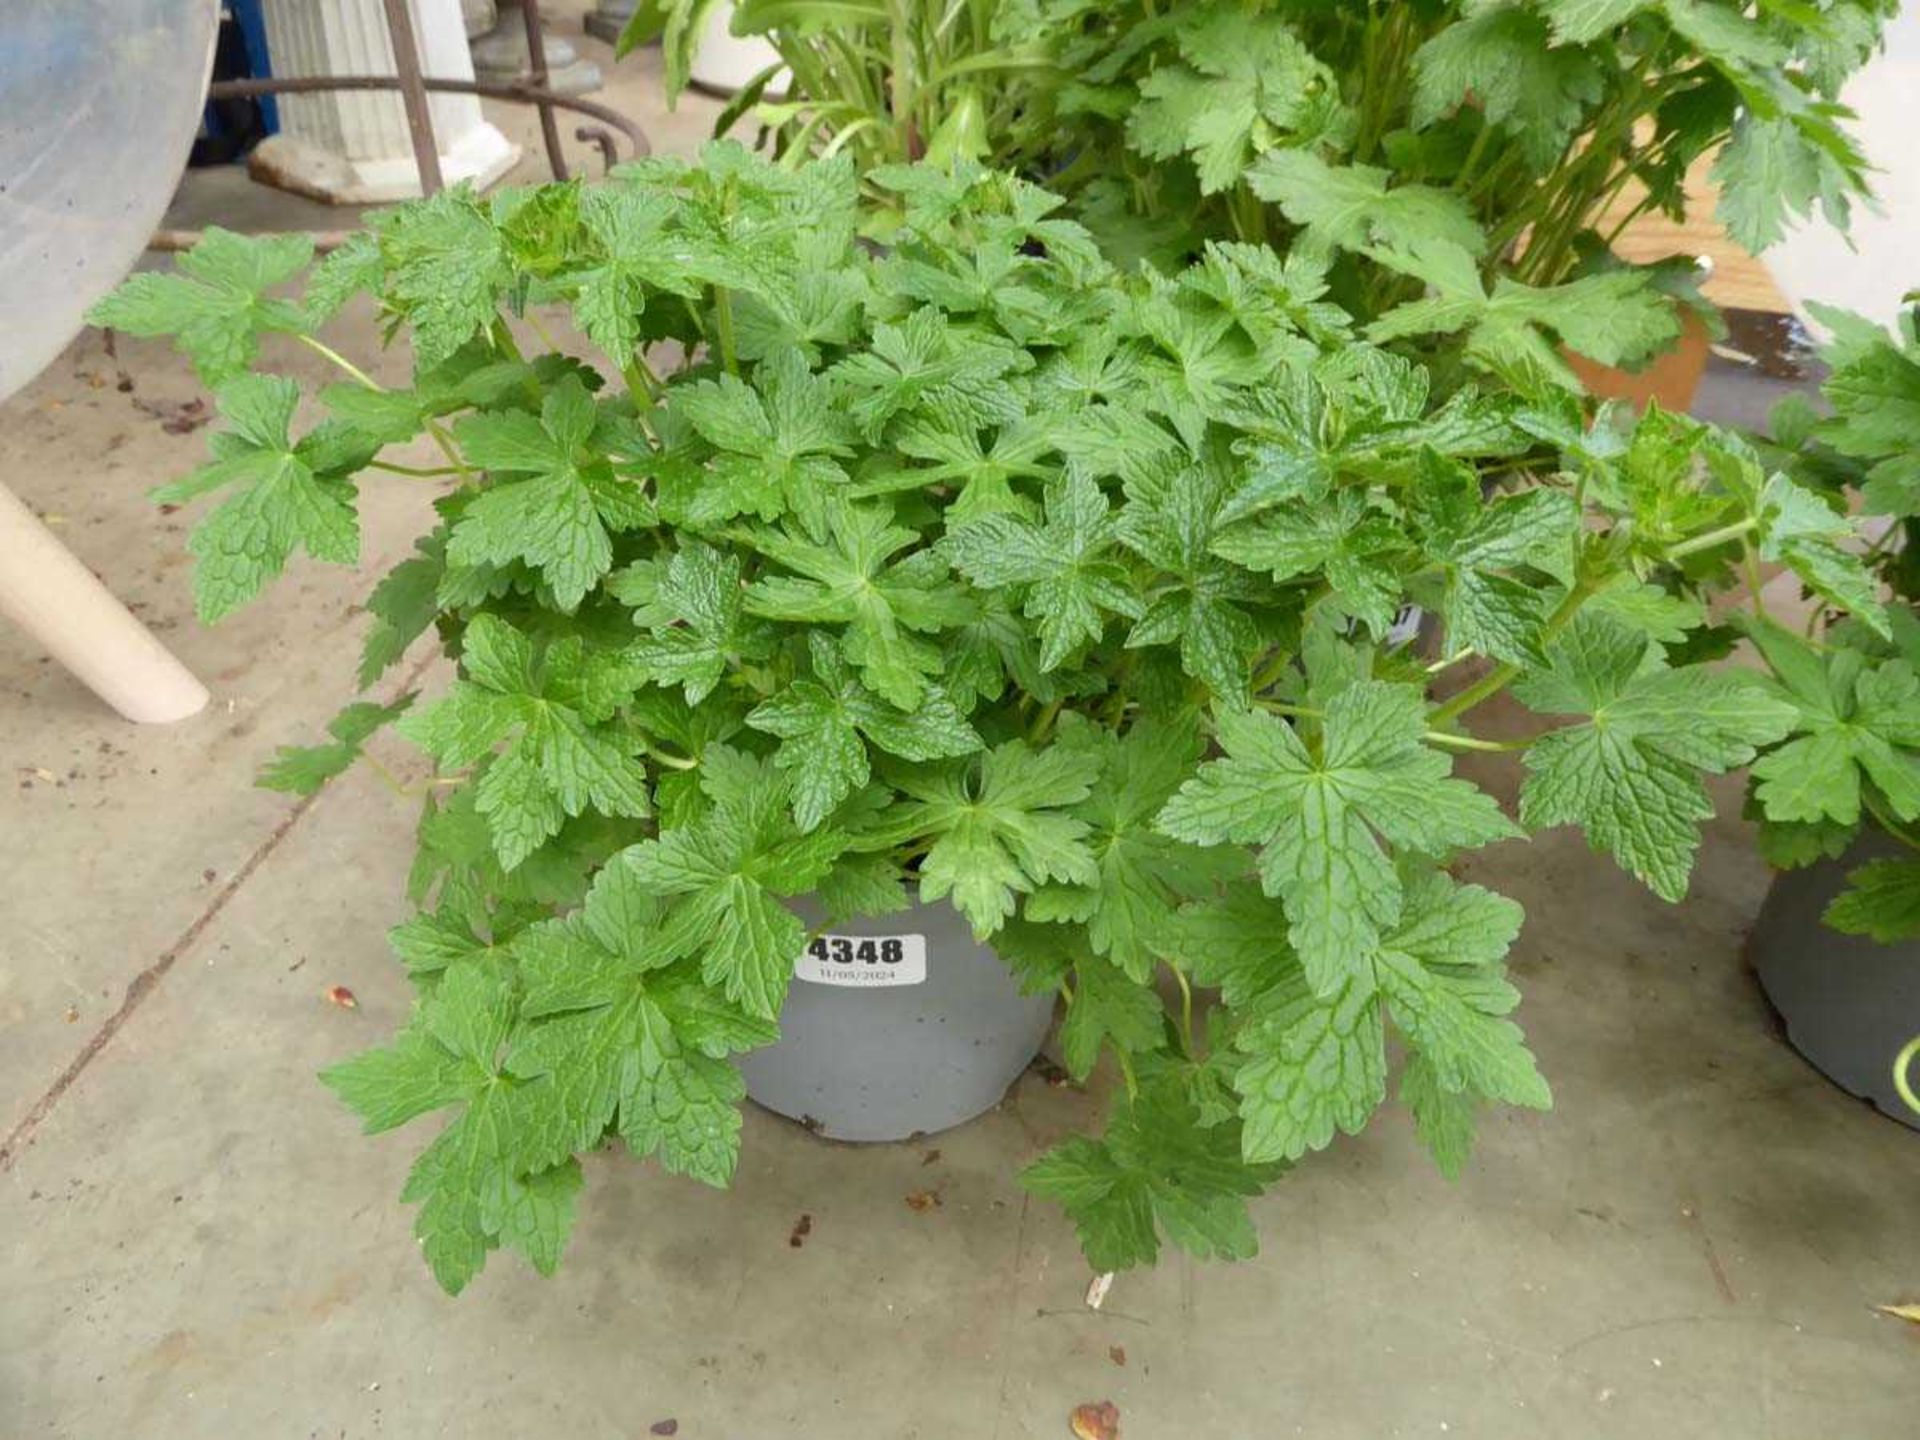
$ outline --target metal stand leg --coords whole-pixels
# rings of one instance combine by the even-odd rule
[[[443,182],[427,92],[421,81],[422,74],[417,42],[406,0],[384,0],[391,45],[394,51],[404,107],[423,195],[432,196],[441,190]]]
[[[19,624],[79,679],[126,718],[141,723],[171,723],[195,714],[208,703],[209,693],[4,484],[0,486],[0,614]]]

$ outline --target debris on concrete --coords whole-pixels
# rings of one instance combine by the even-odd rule
[[[1047,1085],[1052,1088],[1063,1088],[1071,1084],[1071,1078],[1066,1070],[1043,1055],[1035,1058],[1029,1069]]]
[[[1071,1433],[1079,1440],[1117,1440],[1120,1435],[1120,1411],[1110,1400],[1078,1405],[1072,1412],[1069,1419]]]
[[[131,403],[140,411],[156,419],[165,433],[172,435],[188,435],[212,421],[215,412],[201,396],[183,402],[151,401],[137,395]]]

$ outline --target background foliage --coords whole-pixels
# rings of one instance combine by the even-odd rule
[[[1649,210],[1682,217],[1688,168],[1710,155],[1720,218],[1737,242],[1757,253],[1816,211],[1841,228],[1864,191],[1865,162],[1845,128],[1840,85],[1873,51],[1897,0],[1602,0],[1217,0],[1213,3],[1082,0],[741,0],[732,28],[771,40],[791,76],[792,98],[761,103],[770,68],[721,117],[757,116],[767,148],[792,163],[811,153],[851,153],[867,165],[967,157],[1019,172],[1059,193],[1117,263],[1146,259],[1171,270],[1196,257],[1205,240],[1230,238],[1331,255],[1330,293],[1363,321],[1406,306],[1375,338],[1421,337],[1428,358],[1464,350],[1472,363],[1519,363],[1487,353],[1541,332],[1605,364],[1638,365],[1679,333],[1668,295],[1689,295],[1690,266],[1623,267],[1608,248],[1631,221]],[[670,93],[685,85],[692,51],[716,0],[648,0],[623,40],[663,39]],[[1613,319],[1555,327],[1566,306],[1605,310]],[[1552,348],[1535,342],[1526,365],[1551,364]]]

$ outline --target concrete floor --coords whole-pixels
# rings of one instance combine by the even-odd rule
[[[91,335],[0,412],[3,473],[214,687],[211,710],[170,730],[122,725],[14,633],[0,634],[0,1437],[634,1437],[671,1418],[685,1440],[1012,1440],[1064,1436],[1073,1405],[1111,1398],[1129,1440],[1265,1437],[1905,1437],[1920,1429],[1920,1327],[1876,1314],[1875,1305],[1920,1298],[1920,1138],[1829,1087],[1783,1045],[1739,953],[1767,879],[1736,822],[1711,829],[1690,902],[1667,909],[1563,832],[1486,853],[1471,877],[1518,897],[1531,916],[1515,955],[1528,1029],[1560,1102],[1553,1113],[1494,1116],[1463,1182],[1438,1179],[1399,1113],[1303,1165],[1256,1206],[1263,1254],[1235,1268],[1174,1261],[1121,1279],[1099,1314],[1080,1303],[1087,1277],[1067,1223],[1014,1187],[1015,1168],[1100,1109],[1102,1097],[1025,1078],[997,1111],[925,1145],[840,1148],[750,1111],[739,1183],[723,1195],[623,1159],[596,1157],[569,1261],[551,1282],[504,1256],[457,1302],[442,1297],[417,1259],[398,1191],[420,1131],[365,1140],[313,1071],[389,1033],[409,999],[382,932],[400,917],[412,811],[359,771],[307,805],[249,787],[276,744],[309,739],[348,694],[363,577],[301,564],[270,600],[207,632],[190,619],[181,516],[156,516],[142,492],[198,461],[206,437],[162,428],[199,390],[185,365],[156,345],[122,341],[130,394]],[[369,492],[366,570],[393,562],[425,522],[426,492]],[[376,355],[363,314],[340,327],[342,349]],[[301,352],[273,350],[267,364],[309,378]],[[921,1213],[903,1197],[931,1187],[943,1204]],[[1510,799],[1512,774],[1489,768],[1479,778]],[[353,1012],[323,997],[337,983],[357,993]],[[787,1242],[801,1213],[813,1218],[803,1249]]]

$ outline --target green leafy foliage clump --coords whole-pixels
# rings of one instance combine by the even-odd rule
[[[747,113],[775,156],[854,153],[864,170],[901,161],[973,159],[1023,174],[1062,194],[1117,264],[1145,260],[1171,272],[1195,259],[1208,241],[1265,242],[1327,254],[1335,296],[1382,340],[1505,379],[1520,369],[1567,375],[1557,353],[1562,346],[1605,365],[1639,366],[1677,339],[1680,304],[1701,307],[1685,262],[1629,267],[1610,252],[1628,222],[1647,212],[1684,216],[1689,172],[1710,164],[1719,220],[1737,243],[1756,253],[1814,214],[1844,230],[1868,173],[1838,97],[1842,84],[1874,51],[1898,0],[1825,0],[1815,5],[1729,0],[1353,0],[920,0],[882,5],[831,0],[743,0],[733,8],[733,32],[765,37],[781,56],[720,117],[721,132]],[[682,86],[715,0],[647,0],[622,43],[663,40],[670,94]],[[775,103],[762,93],[782,67],[791,94]],[[887,227],[891,197],[879,192],[875,226]]]
[[[1773,461],[1781,462],[1826,503],[1820,510],[1791,503],[1774,519],[1770,532],[1789,540],[1809,536],[1821,547],[1803,577],[1815,606],[1802,634],[1755,616],[1744,626],[1772,674],[1774,692],[1792,715],[1791,729],[1752,766],[1748,809],[1759,820],[1762,851],[1775,867],[1792,868],[1849,855],[1864,834],[1888,854],[1856,864],[1824,917],[1833,928],[1886,943],[1920,938],[1920,622],[1915,609],[1920,587],[1913,542],[1920,523],[1920,345],[1914,309],[1905,311],[1894,334],[1852,315],[1816,306],[1832,337],[1823,356],[1831,368],[1822,388],[1829,413],[1819,417],[1800,399],[1783,402],[1773,417]],[[1850,565],[1831,574],[1839,512],[1857,502],[1876,537],[1868,550],[1870,577]]]
[[[251,345],[235,321],[304,340],[358,290],[413,347],[413,384],[384,390],[356,370],[317,396],[328,417],[297,435],[292,381],[245,374],[223,384],[213,464],[169,493],[225,492],[195,538],[202,611],[221,615],[277,574],[296,548],[346,563],[358,484],[437,484],[436,526],[372,591],[363,687],[430,631],[458,673],[436,698],[350,705],[320,747],[282,753],[268,783],[308,791],[341,771],[388,721],[434,763],[410,888],[421,909],[391,936],[420,1000],[395,1041],[330,1069],[324,1079],[375,1130],[442,1117],[406,1185],[428,1264],[455,1291],[502,1245],[551,1269],[576,1214],[584,1154],[610,1141],[714,1186],[735,1170],[743,1084],[732,1057],[772,1041],[807,931],[790,901],[809,895],[833,917],[949,902],[1029,985],[1061,997],[1060,1053],[1076,1078],[1112,1066],[1114,1105],[1103,1134],[1070,1139],[1025,1172],[1028,1185],[1066,1206],[1096,1267],[1146,1264],[1168,1243],[1207,1257],[1253,1252],[1252,1202],[1286,1165],[1366,1125],[1392,1076],[1443,1169],[1458,1171],[1484,1106],[1548,1104],[1505,971],[1519,906],[1456,873],[1463,857],[1541,826],[1572,825],[1667,897],[1683,894],[1707,803],[1701,783],[1807,728],[1824,767],[1851,765],[1881,788],[1915,702],[1896,680],[1825,671],[1789,696],[1755,676],[1696,663],[1715,649],[1698,593],[1752,558],[1793,568],[1829,602],[1884,625],[1837,511],[1739,440],[1662,415],[1590,417],[1544,367],[1518,366],[1495,396],[1385,350],[1329,300],[1325,262],[1223,243],[1174,276],[1120,273],[1045,191],[969,167],[877,170],[904,218],[883,252],[857,241],[859,182],[844,162],[785,170],[720,144],[697,165],[650,159],[596,188],[567,183],[480,200],[460,190],[394,212],[311,272],[303,302],[138,280],[99,315],[144,318],[215,369]],[[1517,815],[1456,771],[1459,753],[1525,751]],[[586,357],[524,340],[539,310],[569,311]],[[419,438],[447,461],[425,471],[380,457]],[[1207,48],[1186,85],[1245,79]],[[1407,602],[1427,607],[1425,640],[1395,628]],[[222,271],[285,278],[274,253]],[[1499,291],[1458,314],[1498,326]],[[1493,697],[1521,702],[1482,734]]]

